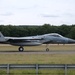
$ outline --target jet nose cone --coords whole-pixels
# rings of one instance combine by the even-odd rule
[[[68,39],[68,43],[73,44],[71,43],[75,43],[75,40],[71,39]]]

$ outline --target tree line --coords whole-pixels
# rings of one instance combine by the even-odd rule
[[[17,37],[30,36],[39,35],[51,33],[57,33],[62,35],[66,37],[68,37],[74,39],[75,39],[75,25],[65,25],[65,24],[58,26],[47,24],[45,24],[41,26],[30,26],[26,25],[28,26],[24,25],[15,26],[11,25],[6,25],[6,26],[4,25],[0,25],[0,30],[3,34],[5,36]]]

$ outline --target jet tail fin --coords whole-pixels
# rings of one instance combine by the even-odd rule
[[[0,31],[0,42],[4,42],[5,40],[5,39],[2,33]]]

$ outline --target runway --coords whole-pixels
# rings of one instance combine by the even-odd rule
[[[60,50],[52,51],[51,49],[50,51],[46,52],[48,51],[26,51],[22,52],[16,51],[0,51],[0,54],[75,54],[75,50],[64,50],[66,51],[62,50],[58,51]]]

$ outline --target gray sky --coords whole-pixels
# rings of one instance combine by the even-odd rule
[[[49,24],[57,25],[66,24],[70,24],[68,25],[73,24],[75,24],[75,0],[0,0],[0,24],[4,24],[7,25],[5,24],[20,25],[42,25],[46,23]]]

